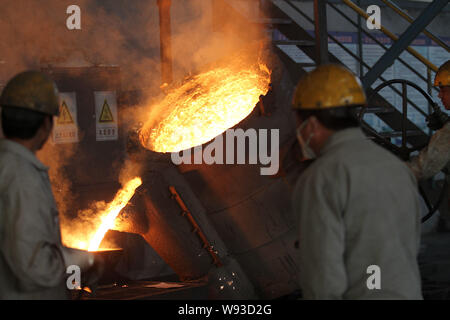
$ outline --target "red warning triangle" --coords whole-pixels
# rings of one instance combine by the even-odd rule
[[[57,124],[73,124],[74,122],[70,112],[64,100],[63,100],[62,104],[60,108],[60,114],[57,118]]]
[[[109,106],[106,99],[105,98],[104,102],[100,116],[99,121],[101,123],[105,123],[114,122],[114,119]]]

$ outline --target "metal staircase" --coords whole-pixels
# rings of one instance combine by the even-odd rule
[[[396,94],[404,100],[403,108],[397,108],[375,90],[372,86],[375,77],[383,82],[389,81],[381,75],[379,63],[371,67],[359,56],[348,49],[325,28],[325,33],[317,21],[321,19],[316,13],[316,20],[302,10],[299,1],[291,0],[214,0],[221,3],[222,14],[228,14],[233,10],[232,21],[242,29],[246,21],[251,25],[263,24],[282,34],[284,39],[272,41],[274,49],[287,67],[293,81],[298,80],[308,68],[319,64],[324,57],[318,49],[319,43],[328,37],[350,56],[360,64],[360,70],[367,69],[367,74],[361,77],[362,82],[370,84],[366,87],[367,96],[370,97],[370,103],[365,113],[373,114],[384,122],[391,130],[384,132],[377,132],[366,125],[366,131],[378,142],[385,145],[392,145],[392,138],[402,137],[402,144],[397,151],[402,150],[404,152],[423,147],[429,140],[431,132],[423,129],[409,119],[405,111],[410,107],[426,117],[432,109],[429,105],[426,111],[409,99],[406,87],[402,86],[401,90],[395,85],[389,86]],[[427,66],[427,75],[421,74],[398,55],[393,59],[391,51],[392,47],[388,48],[371,34],[363,29],[358,22],[348,16],[336,5],[336,1],[327,1],[319,2],[319,6],[326,6],[326,10],[334,10],[347,22],[358,28],[358,32],[363,33],[389,53],[383,56],[399,62],[426,84],[429,93],[436,89],[431,86],[431,71],[436,71],[436,67],[413,49],[404,44],[403,35],[399,38],[382,26],[382,30],[395,42],[396,46],[401,45],[418,59]],[[417,18],[423,24],[431,20],[438,13],[438,8],[443,8],[448,1],[437,0],[425,9],[423,14]],[[312,63],[296,63],[286,51],[281,49],[285,46],[297,47],[308,57],[314,62]],[[255,10],[250,10],[250,16],[241,12],[237,5],[243,2],[249,3],[253,2]],[[358,14],[364,17],[365,12],[350,0],[342,0],[342,4],[346,5]],[[326,48],[325,60],[329,62],[344,64]],[[383,0],[390,8],[401,14],[404,19],[412,19],[405,14],[389,0]],[[436,42],[448,51],[446,44],[430,33],[425,32]],[[418,32],[413,23],[407,36],[411,37]],[[306,30],[315,28],[315,36]]]

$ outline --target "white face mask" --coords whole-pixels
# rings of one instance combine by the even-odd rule
[[[302,161],[315,159],[317,157],[315,153],[311,148],[309,145],[310,141],[314,134],[312,132],[309,136],[306,142],[304,140],[301,134],[302,129],[306,126],[309,119],[307,119],[297,128],[296,133],[297,139],[300,145],[302,151],[302,155],[303,155]]]

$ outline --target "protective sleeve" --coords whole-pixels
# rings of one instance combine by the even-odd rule
[[[56,209],[49,202],[49,198],[45,196],[43,187],[26,179],[16,178],[10,186],[7,195],[3,195],[4,204],[3,221],[6,225],[4,229],[3,240],[0,245],[4,257],[11,270],[16,276],[19,288],[27,292],[58,286],[65,278],[65,263],[60,248],[61,244],[58,231],[59,227]]]
[[[298,223],[300,259],[300,284],[305,299],[342,299],[347,287],[347,276],[344,262],[345,232],[342,215],[343,205],[339,195],[340,190],[349,190],[343,184],[339,190],[335,181],[327,177],[323,174],[316,172],[316,174],[309,175],[305,178],[301,177],[297,186],[293,206],[298,219]]]
[[[419,155],[411,159],[407,164],[411,169],[418,180],[427,179],[433,176],[443,169],[450,160],[450,122],[447,122],[447,124],[433,135],[427,147],[420,151]]]

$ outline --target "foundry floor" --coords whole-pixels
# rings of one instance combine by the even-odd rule
[[[419,255],[419,263],[422,279],[422,288],[424,299],[440,299],[450,300],[450,232],[435,232],[430,234],[422,236],[422,247],[421,252]]]
[[[162,282],[158,281],[130,281],[122,285],[117,284],[102,286],[96,290],[95,295],[85,295],[80,299],[97,300],[178,300],[206,300],[208,296],[207,288],[207,284],[201,281],[179,282],[170,282],[166,281]]]
[[[126,285],[116,285],[104,286],[97,289],[95,295],[84,296],[82,299],[129,299],[186,300],[205,300],[208,296],[208,292],[207,283],[199,281],[187,282],[176,282],[176,279],[161,280],[163,281],[135,281],[127,282]],[[424,299],[450,300],[450,232],[434,232],[422,236],[421,249],[419,256],[419,264],[422,280],[422,288]],[[168,284],[169,288],[164,288],[158,287],[161,283]],[[299,297],[296,293],[292,298],[295,299]],[[170,284],[175,284],[171,288]]]

